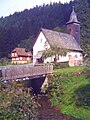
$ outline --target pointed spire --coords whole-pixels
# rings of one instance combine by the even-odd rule
[[[74,11],[75,7],[73,5],[72,8],[72,12],[75,12],[75,9]]]
[[[72,8],[72,12],[70,16],[70,20],[66,23],[68,24],[72,23],[76,23],[80,24],[81,23],[77,20],[77,16],[74,9],[74,5]]]

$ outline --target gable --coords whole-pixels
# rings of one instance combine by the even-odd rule
[[[37,54],[37,51],[42,51],[50,48],[50,46],[45,36],[42,31],[39,33],[39,34],[33,47],[33,53],[34,55]]]
[[[11,55],[12,53],[12,56],[27,56],[25,57],[29,56],[32,56],[32,53],[31,52],[27,52],[26,53],[25,48],[16,48],[12,51]]]

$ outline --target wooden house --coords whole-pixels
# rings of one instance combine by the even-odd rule
[[[15,63],[19,64],[30,63],[32,62],[32,53],[31,52],[27,52],[26,53],[25,48],[15,48],[11,53],[12,63],[13,63],[17,64]]]

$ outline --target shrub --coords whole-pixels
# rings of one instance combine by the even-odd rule
[[[55,78],[51,81],[49,83],[48,93],[48,97],[49,97],[52,105],[58,105],[59,102],[60,104],[61,98],[60,97],[63,93],[62,84],[59,79],[58,77],[56,78]]]
[[[32,96],[28,93],[22,92],[21,88],[18,87],[18,85],[17,87],[15,83],[14,85],[12,84],[8,85],[8,86],[3,83],[1,83],[0,86],[0,120],[30,120],[28,119],[33,120],[38,120],[38,105],[35,101],[34,97]]]
[[[7,58],[1,58],[0,61],[0,66],[2,66],[6,65],[11,64],[9,59]]]
[[[54,65],[54,69],[65,68],[69,67],[69,66],[68,62],[62,62],[58,63],[55,63]]]
[[[75,90],[74,94],[74,98],[76,102],[75,102],[77,106],[79,106],[90,107],[90,84],[86,84],[88,85],[82,86],[79,88]]]

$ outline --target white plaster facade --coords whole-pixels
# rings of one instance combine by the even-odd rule
[[[50,49],[50,46],[47,40],[42,31],[41,31],[33,47],[33,64],[36,64],[37,62],[37,57],[36,57],[38,53],[38,52],[43,51],[47,49],[47,50]],[[67,52],[67,55],[65,56],[60,56],[59,54],[57,61],[58,62],[69,62],[69,66],[76,66],[74,65],[78,66],[78,65],[77,61],[81,61],[80,64],[82,63],[83,59],[82,53],[77,51],[70,51],[72,52]],[[55,56],[51,56],[53,57],[49,57],[46,59],[44,59],[44,63],[47,63],[54,62]]]
[[[47,42],[47,40],[42,32],[41,31],[33,47],[33,64],[37,63],[36,62],[36,56],[40,50],[41,51],[51,48],[50,47],[50,46]],[[46,47],[45,44],[47,44],[47,48],[44,47]]]

